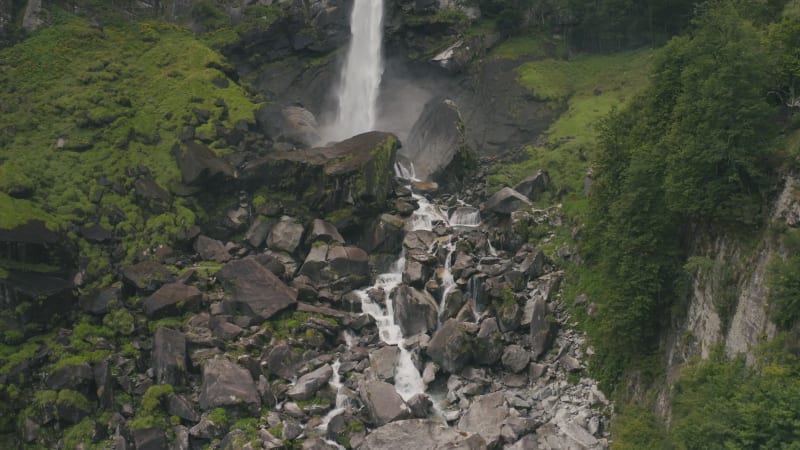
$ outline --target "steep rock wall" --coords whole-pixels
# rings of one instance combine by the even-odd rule
[[[768,272],[771,261],[783,251],[780,245],[780,230],[786,227],[794,228],[800,226],[800,204],[798,197],[800,181],[790,175],[785,181],[781,192],[773,207],[770,222],[759,238],[744,242],[739,238],[726,234],[711,238],[708,232],[699,234],[694,243],[693,272],[689,280],[691,293],[685,303],[686,312],[682,319],[673,323],[670,331],[664,340],[666,360],[666,381],[658,399],[658,411],[665,417],[669,417],[671,396],[670,389],[684,364],[694,357],[707,358],[713,345],[722,343],[730,357],[743,354],[750,364],[756,359],[755,349],[764,341],[776,337],[776,325],[770,321],[770,307],[768,296]]]

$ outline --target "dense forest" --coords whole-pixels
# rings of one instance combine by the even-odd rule
[[[689,27],[659,50],[648,87],[628,107],[613,113],[603,122],[595,165],[598,174],[591,195],[583,246],[591,267],[584,279],[585,288],[602,303],[599,316],[588,321],[599,350],[593,365],[601,378],[619,386],[628,370],[639,370],[656,377],[659,370],[659,337],[679,312],[680,301],[688,294],[687,276],[700,261],[689,257],[691,241],[699,233],[730,233],[743,237],[768,227],[768,208],[778,189],[781,175],[796,169],[797,94],[800,11],[795,3],[714,1],[696,5]],[[775,260],[771,276],[772,319],[784,330],[753,366],[738,359],[728,361],[720,349],[708,361],[698,362],[685,369],[674,389],[674,403],[669,431],[660,435],[659,426],[640,418],[641,410],[623,410],[617,444],[621,448],[790,448],[797,443],[799,389],[796,351],[798,308],[796,246],[790,245],[791,235],[781,235],[790,258]],[[721,298],[718,306],[723,324],[727,306]]]

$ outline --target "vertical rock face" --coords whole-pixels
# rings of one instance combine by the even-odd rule
[[[22,21],[22,28],[29,33],[37,30],[43,23],[41,18],[42,10],[42,0],[28,0],[25,9]]]
[[[731,236],[724,235],[711,239],[707,236],[699,236],[694,243],[694,255],[708,260],[710,267],[696,270],[692,280],[692,292],[687,304],[687,313],[681,324],[666,337],[668,365],[667,375],[668,381],[676,379],[683,364],[693,357],[707,357],[713,345],[722,342],[729,356],[744,354],[749,364],[753,363],[757,356],[754,351],[765,339],[773,339],[776,334],[776,326],[769,319],[768,270],[771,261],[780,255],[781,250],[775,239],[765,238],[757,248],[751,249]],[[792,177],[787,177],[782,191],[774,207],[771,218],[774,223],[784,224],[789,228],[797,228],[800,203],[794,197],[799,181]],[[663,414],[669,414],[670,404],[669,392],[663,392],[658,403]],[[721,308],[718,301],[733,295],[733,306],[729,305],[729,309]]]
[[[0,46],[4,45],[10,37],[13,24],[13,0],[0,0]]]
[[[440,98],[434,98],[425,105],[422,113],[410,131],[408,140],[400,152],[401,156],[413,163],[417,178],[427,179],[447,166],[461,148],[463,141],[461,115],[456,105],[452,100]]]

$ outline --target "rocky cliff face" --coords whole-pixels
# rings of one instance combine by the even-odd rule
[[[699,233],[695,245],[690,282],[691,294],[685,303],[686,315],[670,332],[665,341],[667,368],[667,386],[671,386],[683,364],[695,357],[707,358],[712,346],[722,344],[731,358],[742,353],[751,364],[757,356],[754,351],[762,343],[775,337],[777,327],[769,319],[771,308],[768,298],[767,274],[770,263],[785,250],[781,249],[779,236],[773,231],[784,227],[795,228],[800,224],[800,205],[797,198],[798,180],[790,175],[785,181],[781,192],[772,209],[770,223],[759,239],[742,242],[742,237],[723,235],[709,240],[708,233]],[[660,396],[659,408],[663,416],[669,415],[670,396],[667,387]]]

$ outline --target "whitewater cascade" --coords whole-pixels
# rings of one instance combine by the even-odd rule
[[[323,133],[328,140],[339,141],[357,134],[373,130],[375,125],[377,113],[377,101],[383,69],[381,48],[382,38],[383,0],[355,0],[350,22],[351,32],[351,39],[346,60],[342,70],[341,79],[338,91],[338,108],[335,122],[327,127]]]
[[[411,353],[405,346],[405,340],[399,325],[395,322],[393,306],[391,299],[392,292],[401,284],[406,261],[405,249],[391,266],[388,272],[378,275],[373,286],[357,291],[362,303],[362,310],[374,318],[379,331],[379,338],[388,345],[397,345],[399,353],[395,368],[395,390],[406,401],[417,394],[424,393],[426,387],[421,375],[413,361]],[[422,195],[412,194],[413,199],[417,202],[418,208],[406,222],[406,231],[425,230],[431,231],[435,223],[439,222],[452,226],[447,214]],[[456,287],[451,270],[451,261],[456,245],[447,241],[447,256],[443,274],[443,294],[439,307],[439,311],[443,306],[443,300],[450,291]],[[408,181],[416,179],[413,168],[406,168],[399,164],[395,167],[398,178]],[[472,227],[479,225],[479,220],[468,205],[464,205],[467,217],[463,220],[469,224],[460,226]],[[373,289],[383,291],[385,296],[385,305],[380,305],[372,300],[368,292]]]

